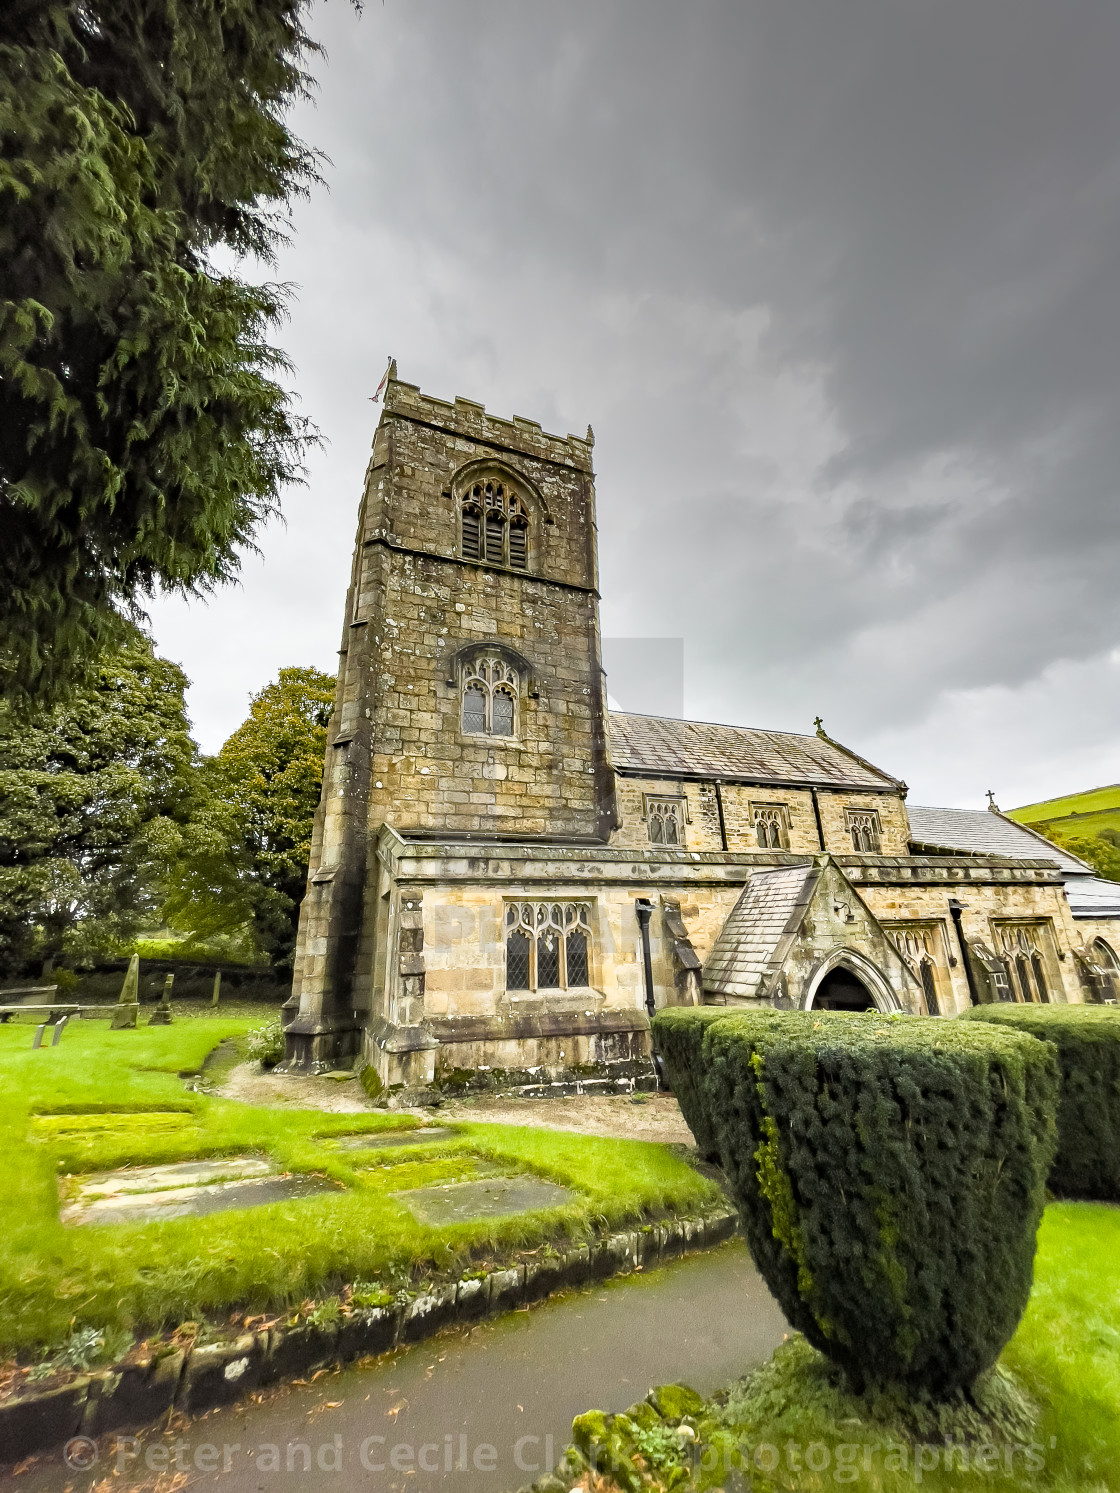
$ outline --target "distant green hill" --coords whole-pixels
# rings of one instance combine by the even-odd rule
[[[1040,829],[1044,827],[1055,830],[1064,836],[1093,836],[1106,829],[1120,832],[1120,784],[1114,784],[1008,810],[1008,817]]]

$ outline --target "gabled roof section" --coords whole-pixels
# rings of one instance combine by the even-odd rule
[[[620,771],[653,776],[684,776],[768,784],[838,787],[893,792],[901,790],[899,781],[845,750],[829,738],[611,711],[608,715],[613,766]]]
[[[819,867],[811,864],[755,872],[724,924],[704,965],[704,994],[746,999],[758,996],[769,971],[779,968],[785,955],[787,938],[796,932],[819,879]]]
[[[968,810],[925,807],[910,805],[908,809],[912,842],[922,846],[1031,860],[1049,859],[1057,863],[1061,870],[1071,876],[1092,876],[1092,868],[1075,856],[1057,847],[1033,830],[991,810]]]

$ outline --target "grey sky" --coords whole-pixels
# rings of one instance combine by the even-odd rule
[[[315,106],[299,110],[299,131],[329,155],[328,188],[300,206],[279,275],[301,287],[285,336],[305,408],[331,441],[235,590],[205,605],[157,604],[156,639],[196,680],[190,701],[201,740],[213,749],[243,716],[247,697],[287,662],[333,666],[359,490],[377,411],[368,401],[392,351],[404,377],[445,398],[461,393],[561,432],[595,426],[604,633],[685,637],[686,709],[694,717],[809,731],[818,712],[834,735],[910,782],[915,801],[978,804],[990,785],[1004,804],[1120,778],[1120,532],[1115,495],[1120,464],[1120,7],[1086,0],[859,0],[665,4],[660,0],[543,5],[524,0],[389,0],[356,18],[342,0],[329,0],[313,23],[329,50]]]

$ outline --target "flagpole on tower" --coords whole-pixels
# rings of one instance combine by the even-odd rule
[[[388,382],[396,377],[396,360],[390,355],[385,372],[373,396],[370,397],[370,402],[377,403],[381,401],[387,387]]]

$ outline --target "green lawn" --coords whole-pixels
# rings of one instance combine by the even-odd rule
[[[589,1430],[599,1445],[623,1449],[615,1485],[636,1493],[634,1453],[652,1476],[652,1487],[676,1491],[752,1488],[753,1493],[815,1493],[845,1485],[870,1493],[905,1493],[919,1486],[933,1493],[1095,1493],[1120,1487],[1120,1208],[1065,1202],[1047,1207],[1040,1233],[1034,1287],[1026,1314],[1001,1359],[1002,1375],[977,1397],[985,1413],[964,1398],[953,1409],[855,1396],[844,1387],[836,1370],[798,1334],[755,1374],[691,1412],[698,1435],[689,1458],[672,1428],[687,1405],[679,1393],[668,1426],[642,1407],[626,1418],[580,1417],[573,1428],[587,1451]],[[946,1436],[959,1447],[946,1467]],[[583,1481],[605,1493],[613,1482],[595,1483]],[[571,1466],[572,1481],[582,1468]]]
[[[198,1069],[219,1041],[241,1037],[252,1022],[221,1017],[114,1033],[97,1021],[71,1025],[57,1048],[32,1051],[29,1026],[0,1026],[0,1350],[32,1355],[84,1326],[143,1332],[235,1308],[257,1310],[285,1307],[359,1279],[399,1286],[412,1272],[452,1270],[560,1235],[585,1237],[596,1229],[661,1212],[699,1213],[721,1201],[719,1191],[668,1148],[513,1127],[463,1125],[453,1140],[369,1156],[331,1149],[330,1138],[340,1133],[415,1125],[414,1119],[389,1114],[329,1115],[318,1111],[250,1107],[188,1090],[179,1073]],[[285,1171],[318,1173],[345,1185],[343,1191],[194,1219],[68,1228],[59,1224],[59,1176],[132,1163],[146,1164],[244,1152],[270,1155]],[[547,1211],[435,1230],[420,1224],[389,1194],[405,1188],[450,1178],[528,1170],[573,1188],[580,1202]]]

